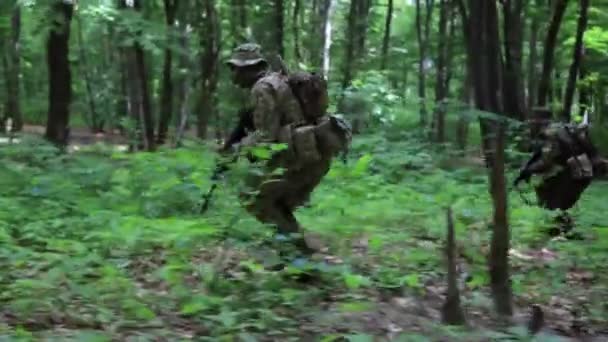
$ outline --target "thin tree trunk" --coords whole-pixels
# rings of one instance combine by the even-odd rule
[[[328,79],[329,75],[330,65],[330,52],[332,41],[332,18],[334,10],[334,0],[325,0],[324,24],[323,26],[324,30],[323,49],[323,75]]]
[[[92,88],[92,84],[89,72],[89,66],[87,62],[86,53],[84,45],[84,39],[82,29],[82,22],[80,15],[76,15],[78,39],[78,43],[81,69],[83,74],[88,101],[90,113],[91,126],[91,130],[95,133],[99,132],[103,132],[103,128],[104,124],[102,119],[98,115],[95,102]]]
[[[474,90],[472,85],[473,81],[473,60],[472,55],[475,53],[472,51],[471,36],[471,28],[469,15],[467,13],[466,6],[464,0],[457,0],[456,5],[461,18],[462,34],[467,54],[465,69],[465,80],[461,89],[460,97],[462,102],[464,103],[467,111],[470,111]],[[457,138],[460,149],[465,152],[467,145],[469,127],[470,123],[469,118],[465,115],[461,115],[458,121]]]
[[[583,37],[587,27],[588,17],[589,0],[580,0],[580,12],[577,27],[576,39],[573,54],[573,59],[569,70],[569,74],[565,92],[564,102],[564,106],[562,114],[562,120],[566,122],[571,122],[571,110],[577,78],[581,62],[583,49]]]
[[[204,52],[201,56],[200,62],[201,72],[201,89],[198,109],[199,113],[197,129],[197,136],[202,139],[206,138],[209,119],[215,116],[216,104],[215,95],[218,79],[219,55],[219,44],[220,36],[218,19],[214,0],[204,0],[204,12],[205,14],[204,21],[201,26],[201,46]]]
[[[510,235],[508,219],[508,212],[507,197],[505,175],[505,159],[504,155],[505,141],[505,129],[503,124],[499,124],[497,131],[495,155],[490,177],[492,200],[494,209],[492,235],[489,265],[489,270],[491,281],[491,290],[496,310],[501,315],[508,316],[512,316],[513,312],[512,303],[512,292],[510,281],[509,257],[508,253],[510,246]]]
[[[436,70],[435,99],[435,106],[433,122],[434,130],[430,131],[435,133],[435,139],[440,142],[444,142],[444,114],[446,110],[446,92],[447,70],[447,26],[449,18],[449,3],[445,0],[439,0],[440,17],[439,20],[438,45],[437,63]]]
[[[357,11],[357,0],[352,0],[350,4],[350,8],[347,20],[346,41],[345,56],[343,76],[342,89],[346,89],[350,84],[352,80],[353,76],[353,71],[355,55],[356,24],[355,22],[358,14]]]
[[[553,69],[555,47],[563,16],[567,6],[568,0],[556,0],[554,4],[552,17],[544,44],[543,61],[542,73],[539,81],[537,97],[537,105],[540,107],[544,107],[547,103],[547,95],[551,86],[550,83],[551,73]]]
[[[189,7],[187,3],[182,3],[179,8],[180,18],[179,17],[180,33],[178,43],[182,52],[179,57],[179,71],[177,83],[178,85],[177,96],[177,100],[180,107],[179,112],[179,119],[176,123],[176,131],[173,142],[173,146],[177,147],[181,146],[181,142],[187,125],[190,111],[189,101],[192,87],[190,83],[191,82],[190,73],[185,70],[195,69],[194,68],[188,49],[189,29],[187,18]]]
[[[161,110],[157,138],[157,142],[160,146],[165,143],[170,122],[173,115],[174,107],[173,99],[174,91],[172,70],[173,62],[173,54],[171,48],[166,48],[164,54],[163,73],[161,103]],[[164,0],[164,4],[167,30],[168,30],[167,39],[169,43],[173,42],[174,35],[173,31],[178,4],[178,0]]]
[[[136,68],[135,71],[137,74],[136,81],[137,79],[141,99],[140,116],[142,127],[144,134],[144,148],[148,151],[153,151],[156,149],[154,137],[154,125],[151,108],[151,103],[148,78],[147,65],[145,59],[143,48],[139,42],[135,41],[134,48],[134,55]],[[134,0],[134,9],[137,11],[141,11],[141,0]]]
[[[45,135],[46,139],[61,147],[67,146],[69,137],[69,108],[72,97],[72,79],[69,61],[69,50],[70,28],[73,12],[73,4],[62,1],[55,1],[52,5],[52,11],[56,19],[51,22],[52,25],[47,42],[47,62],[49,73],[49,100],[48,117]]]
[[[299,21],[301,6],[301,0],[294,0],[294,6],[292,22],[294,41],[294,56],[297,64],[301,63],[302,57],[300,47],[300,39],[299,32],[300,30]]]
[[[381,67],[382,70],[386,69],[387,65],[388,57],[388,52],[390,45],[391,25],[393,13],[393,0],[388,0],[388,7],[385,22],[384,35],[382,48]]]
[[[505,39],[504,49],[505,53],[504,94],[504,102],[506,114],[513,118],[524,121],[525,117],[525,101],[524,86],[522,77],[523,71],[522,65],[523,55],[523,30],[522,15],[524,7],[523,0],[515,0],[502,3],[504,16],[503,27],[503,32]]]
[[[590,86],[584,83],[579,86],[579,116],[583,116],[586,110],[588,110],[591,103],[590,94],[589,90]],[[581,55],[580,76],[580,80],[583,81],[586,79],[588,73],[585,64],[585,49],[583,45],[583,50]]]
[[[284,4],[283,0],[274,0],[275,22],[276,26],[275,31],[275,37],[276,51],[280,56],[284,57]]]
[[[427,56],[426,52],[429,43],[430,29],[430,24],[432,16],[433,6],[433,0],[426,0],[425,2],[426,16],[424,22],[424,28],[423,30],[422,15],[420,0],[416,0],[416,19],[417,37],[419,49],[419,57],[418,70],[419,74],[418,85],[418,94],[420,102],[420,125],[424,127],[427,122],[426,97],[426,83],[425,64]]]
[[[527,102],[528,116],[530,117],[532,114],[532,109],[535,103],[536,91],[537,84],[536,79],[537,69],[536,65],[538,56],[537,46],[539,25],[539,16],[535,13],[532,18],[529,45],[528,73],[528,95]]]
[[[447,284],[448,288],[445,302],[442,308],[442,321],[444,324],[455,325],[464,325],[466,321],[461,305],[459,289],[457,284],[456,251],[455,235],[453,217],[451,208],[448,208],[447,213],[447,239],[445,248],[447,268]]]
[[[7,116],[12,119],[12,132],[21,131],[23,126],[23,120],[20,102],[20,46],[21,24],[21,9],[19,4],[15,2],[11,19],[11,30],[10,39],[7,44],[8,46],[6,59],[8,63],[6,72],[6,79],[7,97],[6,106]]]

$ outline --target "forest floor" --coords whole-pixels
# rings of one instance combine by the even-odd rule
[[[239,174],[246,165],[241,163],[219,185],[207,214],[197,215],[194,209],[209,186],[215,158],[208,148],[189,143],[181,149],[131,155],[99,145],[62,156],[36,140],[25,138],[18,144],[0,146],[0,245],[0,340],[149,341],[203,340],[214,341],[499,341],[526,341],[525,328],[530,304],[539,304],[545,312],[546,328],[538,341],[608,341],[608,273],[608,223],[603,215],[608,209],[605,199],[608,183],[594,182],[573,211],[582,240],[553,239],[546,234],[554,214],[525,204],[514,190],[509,195],[512,240],[511,263],[516,312],[513,325],[506,327],[493,314],[486,260],[490,234],[491,204],[484,171],[476,164],[430,150],[428,145],[415,140],[391,141],[378,135],[357,137],[348,165],[337,162],[312,197],[311,205],[298,211],[298,217],[309,234],[327,245],[328,252],[303,265],[293,264],[281,271],[270,271],[263,267],[276,261],[275,249],[286,247],[271,238],[272,232],[245,213],[236,203]],[[462,302],[470,327],[460,329],[439,324],[445,289],[445,268],[442,252],[446,224],[445,207],[452,206],[456,222]]]

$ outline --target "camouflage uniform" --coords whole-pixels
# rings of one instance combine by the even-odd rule
[[[588,127],[584,125],[579,125],[559,123],[554,123],[547,126],[540,131],[541,144],[530,160],[522,170],[515,184],[522,180],[527,180],[533,174],[542,174],[542,181],[535,188],[536,195],[540,206],[550,210],[560,210],[561,212],[556,218],[557,228],[551,230],[555,233],[562,231],[566,232],[571,230],[573,226],[573,221],[566,211],[572,207],[580,198],[585,189],[589,186],[593,178],[606,172],[605,163],[592,143],[588,135]]]
[[[293,213],[295,209],[308,201],[312,192],[329,170],[330,166],[330,160],[325,159],[312,163],[297,165],[291,160],[286,159],[284,153],[276,153],[264,166],[265,172],[261,174],[252,172],[247,178],[246,183],[249,189],[241,194],[241,199],[245,201],[245,206],[247,210],[262,222],[275,225],[280,233],[286,234],[300,232],[300,227]],[[250,107],[253,108],[253,120],[255,131],[241,141],[240,147],[254,146],[264,143],[280,143],[281,129],[287,125],[305,121],[301,107],[296,98],[291,91],[285,75],[274,72],[266,72],[256,81],[251,90]],[[251,46],[241,46],[230,61],[234,66],[251,65],[252,61],[258,61],[262,60],[257,49],[252,49],[249,54],[242,53],[243,49],[251,48]],[[270,174],[278,168],[285,168],[282,174]]]

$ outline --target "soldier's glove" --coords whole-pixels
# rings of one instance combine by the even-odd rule
[[[513,185],[517,188],[518,184],[522,181],[526,181],[524,182],[529,183],[531,175],[531,174],[532,173],[527,170],[522,170],[518,176],[514,181]]]

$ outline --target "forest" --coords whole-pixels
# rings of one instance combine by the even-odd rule
[[[0,341],[608,341],[608,237],[607,204],[608,107],[608,2],[599,0],[0,0]],[[301,226],[302,237],[316,252],[302,257],[281,229],[253,214],[240,200],[251,176],[262,176],[264,167],[293,147],[276,140],[260,144],[264,124],[309,113],[288,78],[298,72],[320,76],[327,91],[325,117],[348,126],[348,148],[336,155],[289,222]],[[238,70],[254,70],[229,63],[242,45],[259,46],[266,68],[248,87]],[[553,143],[552,125],[577,134]],[[247,134],[230,152],[224,149],[238,128]],[[240,119],[253,102],[252,128],[244,130]],[[271,84],[275,103],[269,106],[261,85]],[[284,107],[295,98],[302,107]],[[292,179],[303,182],[310,170]]]

